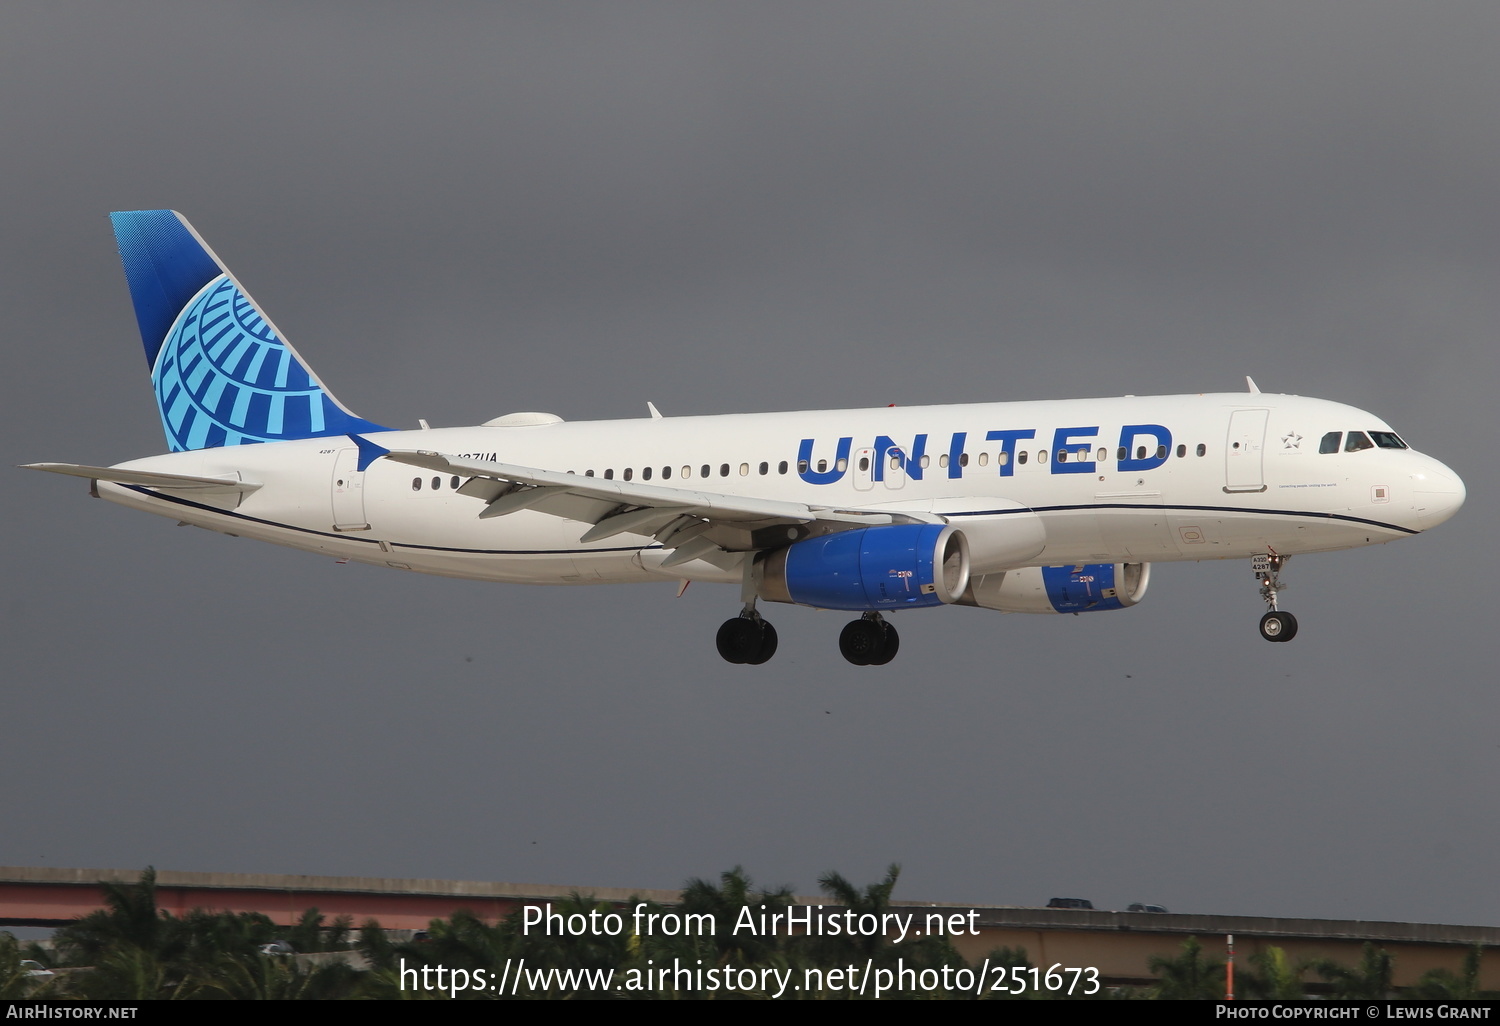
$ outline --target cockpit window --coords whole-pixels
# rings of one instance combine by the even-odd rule
[[[1342,432],[1338,431],[1333,431],[1325,434],[1322,438],[1319,449],[1320,454],[1326,454],[1335,453],[1339,451],[1342,436]]]
[[[1404,449],[1408,448],[1407,444],[1397,435],[1393,432],[1377,431],[1371,431],[1371,435],[1377,447],[1388,449]]]
[[[1344,449],[1345,452],[1355,452],[1374,447],[1374,444],[1364,432],[1352,431],[1348,433]]]

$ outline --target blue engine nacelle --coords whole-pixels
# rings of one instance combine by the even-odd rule
[[[950,525],[892,525],[854,529],[807,539],[771,553],[759,568],[758,595],[769,600],[840,610],[887,610],[932,606],[958,601],[969,584],[969,551],[963,533]]]
[[[1145,594],[1149,581],[1150,563],[1128,563],[1031,567],[973,577],[958,602],[1008,612],[1047,613],[1073,613],[1119,609],[1136,604]]]

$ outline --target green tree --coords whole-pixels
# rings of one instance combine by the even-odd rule
[[[1466,954],[1458,974],[1445,969],[1429,970],[1405,996],[1427,1000],[1470,1000],[1495,997],[1495,992],[1480,991],[1479,986],[1479,971],[1484,946],[1475,944]]]
[[[359,972],[344,964],[317,966],[305,965],[294,956],[268,956],[257,952],[248,956],[222,956],[184,984],[188,996],[201,998],[214,997],[238,1000],[298,1000],[339,998],[355,996],[362,982]]]
[[[682,891],[680,904],[673,910],[684,916],[713,917],[694,921],[715,923],[713,936],[683,936],[678,943],[667,942],[646,945],[653,956],[658,953],[664,957],[705,958],[705,964],[726,965],[744,965],[762,962],[787,953],[786,929],[782,929],[773,937],[757,931],[735,931],[735,926],[748,909],[758,924],[761,916],[784,915],[792,905],[795,897],[790,887],[756,891],[750,878],[739,865],[721,874],[717,885],[700,878],[689,880]]]
[[[1180,956],[1173,958],[1153,955],[1148,961],[1148,970],[1159,979],[1151,996],[1160,999],[1182,999],[1197,1000],[1222,998],[1225,993],[1224,962],[1204,959],[1202,948],[1196,937],[1190,937],[1182,944]]]
[[[1330,960],[1323,960],[1316,964],[1316,971],[1332,985],[1331,996],[1340,999],[1384,999],[1393,996],[1393,957],[1383,949],[1377,950],[1372,943],[1366,942],[1363,946],[1360,964],[1352,969]]]
[[[1307,961],[1293,962],[1283,948],[1272,946],[1251,956],[1249,961],[1254,968],[1253,972],[1244,975],[1243,984],[1245,992],[1256,997],[1272,999],[1300,999],[1305,997],[1304,973],[1316,963]]]
[[[819,878],[820,888],[837,903],[858,916],[869,914],[878,917],[889,911],[891,895],[900,873],[900,864],[891,863],[884,879],[860,890],[838,873],[830,872]],[[873,957],[887,946],[887,940],[881,933],[866,936],[844,937],[842,942],[831,946],[840,950],[831,964],[837,964],[837,959],[851,955],[863,958]]]
[[[156,953],[161,946],[166,934],[155,900],[156,873],[153,867],[147,867],[135,885],[101,881],[106,908],[85,915],[57,932],[55,940],[58,949],[72,964],[94,964],[102,960],[108,952],[122,945],[129,945],[141,951]]]
[[[21,964],[22,959],[32,956],[22,951],[20,943],[10,932],[0,932],[0,1000],[10,1000],[47,994],[54,989],[54,980],[40,981],[27,975]]]
[[[181,978],[170,973],[166,964],[152,952],[127,941],[112,946],[102,954],[90,971],[77,974],[70,987],[84,997],[96,1000],[150,1000],[178,998],[186,995],[180,986]]]

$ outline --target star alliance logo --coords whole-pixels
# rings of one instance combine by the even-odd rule
[[[1283,448],[1289,450],[1300,449],[1300,443],[1302,436],[1298,434],[1293,430],[1282,436]]]

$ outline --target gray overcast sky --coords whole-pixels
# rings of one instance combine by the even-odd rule
[[[344,402],[378,423],[452,425],[535,408],[573,419],[741,411],[1233,390],[1251,373],[1264,389],[1334,398],[1375,412],[1466,478],[1469,504],[1451,524],[1397,545],[1293,560],[1284,602],[1302,621],[1294,644],[1267,646],[1254,630],[1261,608],[1248,563],[1159,564],[1143,605],[1105,617],[1024,617],[948,608],[902,617],[902,655],[885,673],[848,667],[835,650],[842,615],[775,606],[782,651],[762,669],[722,664],[711,637],[737,604],[732,588],[651,586],[551,589],[463,583],[361,567],[211,534],[86,498],[83,482],[2,471],[4,696],[0,711],[0,864],[411,876],[665,888],[742,863],[757,881],[812,891],[821,871],[868,882],[898,860],[907,899],[1026,905],[1075,894],[1108,908],[1145,900],[1183,911],[1496,924],[1500,765],[1493,611],[1497,345],[1500,322],[1500,7],[1491,2],[704,4],[7,3],[0,12],[0,177],[6,192],[0,283],[8,339],[0,405],[8,461],[118,462],[165,448],[106,211],[172,206],[188,216]]]

